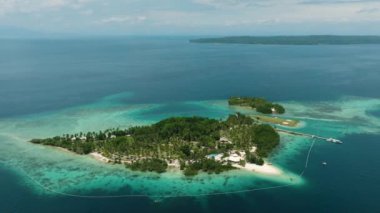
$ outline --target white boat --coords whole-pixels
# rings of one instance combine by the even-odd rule
[[[337,139],[332,138],[328,138],[327,140],[326,138],[326,141],[334,143],[342,144],[343,142]]]

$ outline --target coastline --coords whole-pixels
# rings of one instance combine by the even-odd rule
[[[111,161],[112,160],[102,155],[101,153],[97,152],[93,152],[87,155],[98,161],[105,163],[110,163]]]
[[[281,117],[284,116],[279,114],[274,113],[270,114],[264,114],[256,111],[256,109],[248,106],[229,105],[228,107],[237,111],[239,111],[243,110],[248,115],[252,118],[254,118],[264,123],[268,123],[285,127],[290,128],[300,128],[301,126],[302,121],[288,118]]]
[[[283,173],[283,171],[277,167],[274,166],[267,163],[264,163],[262,166],[250,163],[246,163],[244,167],[238,164],[233,164],[234,167],[244,170],[257,173],[268,175],[282,175]]]
[[[265,162],[262,166],[250,163],[246,163],[244,167],[238,164],[232,164],[232,166],[238,169],[261,174],[265,175],[278,176],[283,174],[283,171],[277,167],[269,164]],[[93,152],[87,155],[100,162],[105,163],[110,163],[113,161],[112,160],[102,155],[101,153],[97,152]],[[167,172],[176,172],[180,171],[180,165],[178,161],[179,160],[174,160],[172,163],[168,163],[168,167]],[[125,164],[125,161],[120,162]],[[68,151],[69,150],[61,149],[62,150]]]

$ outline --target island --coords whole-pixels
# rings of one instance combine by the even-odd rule
[[[250,116],[259,122],[274,125],[278,125],[290,127],[296,127],[300,122],[297,120],[286,118],[275,116],[277,114],[285,114],[285,109],[282,105],[268,101],[266,99],[254,97],[229,97],[228,103],[230,106],[247,107],[260,113],[255,114]],[[270,114],[268,115],[262,115],[264,114]]]
[[[62,148],[81,155],[89,154],[101,160],[111,163],[123,164],[129,169],[143,172],[147,171],[161,173],[166,172],[170,168],[181,170],[187,176],[195,176],[198,172],[219,173],[233,169],[264,170],[268,173],[279,173],[276,169],[263,161],[279,146],[280,138],[278,132],[270,125],[262,123],[241,113],[237,113],[229,116],[224,120],[219,120],[201,117],[173,117],[165,119],[151,125],[131,127],[127,129],[109,129],[105,131],[70,134],[43,139],[31,139],[32,143]]]
[[[312,35],[308,36],[234,36],[215,38],[203,38],[190,40],[191,43],[209,43],[232,44],[246,44],[269,45],[338,45],[361,44],[380,44],[380,36],[350,36],[328,35]]]
[[[230,97],[228,101],[228,104],[233,106],[234,105],[238,106],[249,107],[254,109],[258,112],[265,114],[272,114],[276,113],[279,114],[283,114],[285,113],[285,109],[282,105],[270,102],[263,98],[251,97]]]

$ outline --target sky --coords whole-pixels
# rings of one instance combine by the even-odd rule
[[[367,35],[380,35],[380,0],[0,0],[0,34],[7,34],[27,32],[40,32],[54,34],[83,35],[293,35],[316,34],[344,34]]]

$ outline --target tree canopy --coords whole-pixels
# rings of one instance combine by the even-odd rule
[[[167,169],[168,163],[176,160],[180,161],[182,169],[185,175],[194,175],[201,171],[212,173],[218,173],[232,169],[231,165],[216,161],[207,158],[208,155],[218,153],[227,153],[233,150],[249,150],[252,146],[257,146],[257,153],[248,160],[255,163],[260,164],[263,157],[267,157],[270,153],[279,143],[279,136],[274,128],[268,125],[258,123],[250,117],[240,113],[228,116],[225,121],[221,121],[213,119],[200,117],[174,117],[163,120],[151,125],[143,126],[138,126],[123,130],[119,129],[109,129],[104,131],[72,134],[43,139],[34,139],[30,141],[33,143],[61,147],[79,154],[88,154],[92,152],[98,152],[110,159],[115,163],[125,163],[127,168],[134,170],[147,171],[162,173]],[[226,137],[232,142],[228,143],[221,141],[221,137]]]
[[[250,107],[256,109],[256,111],[261,113],[266,114],[276,113],[281,114],[285,113],[285,109],[282,105],[274,103],[273,103],[262,98],[252,97],[230,97],[228,101],[229,105],[233,105]]]

